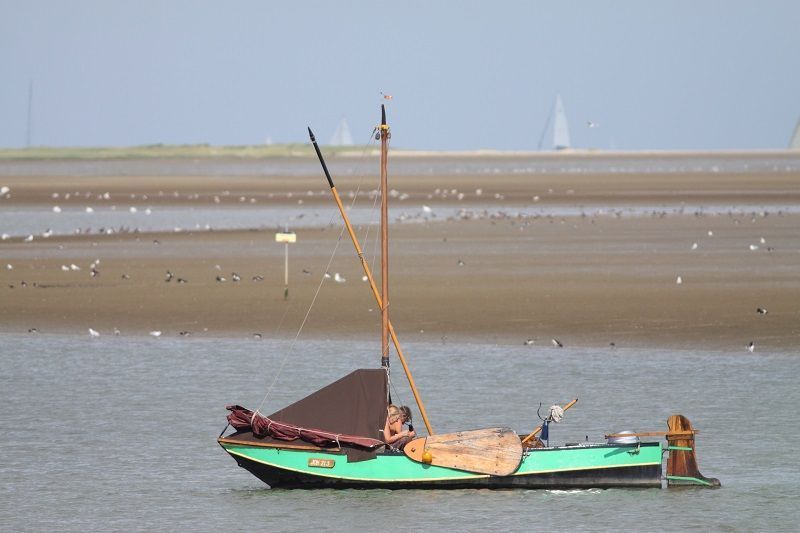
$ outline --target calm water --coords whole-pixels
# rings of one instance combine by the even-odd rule
[[[795,152],[786,150],[767,155],[743,153],[716,153],[687,155],[683,157],[659,153],[621,154],[610,152],[586,153],[497,155],[485,154],[454,157],[446,155],[421,157],[392,157],[392,173],[399,175],[468,174],[531,174],[634,173],[676,173],[695,172],[704,173],[797,172],[800,168],[800,156]],[[83,160],[0,160],[0,176],[171,176],[318,176],[320,171],[318,160],[312,157],[298,157],[193,159],[189,158],[161,159]],[[359,155],[348,157],[327,157],[328,166],[333,176],[356,175],[375,172],[378,155],[365,155],[362,148],[354,148]]]
[[[715,353],[477,345],[409,344],[405,348],[437,432],[504,424],[523,430],[532,428],[538,406],[581,400],[551,432],[552,441],[601,440],[604,432],[624,430],[663,430],[669,414],[682,412],[699,428],[698,453],[702,473],[721,479],[723,489],[538,491],[272,491],[238,466],[214,442],[224,425],[226,402],[257,406],[285,359],[286,363],[264,410],[282,406],[360,366],[376,366],[378,346],[362,342],[304,341],[291,348],[287,342],[238,339],[87,337],[39,335],[3,335],[0,341],[0,401],[3,405],[0,464],[0,530],[167,530],[217,531],[224,528],[290,531],[377,528],[384,524],[408,524],[409,528],[575,530],[683,530],[795,530],[800,520],[800,465],[794,447],[798,425],[800,358],[790,353]],[[413,403],[398,363],[394,373],[396,402]]]
[[[326,207],[299,206],[295,207],[274,206],[229,208],[204,206],[189,207],[159,206],[150,209],[149,214],[142,209],[133,214],[126,208],[97,207],[89,214],[82,208],[63,208],[62,212],[54,213],[50,207],[16,207],[0,209],[0,233],[15,237],[33,235],[36,240],[44,238],[43,234],[68,235],[78,233],[101,234],[124,227],[127,231],[156,232],[282,228],[288,223],[292,229],[341,225],[340,215],[334,206]],[[500,207],[484,204],[460,203],[456,206],[442,206],[430,201],[417,199],[390,209],[390,217],[394,223],[415,223],[425,221],[442,221],[450,218],[503,217],[561,217],[582,215],[604,217],[624,216],[629,217],[649,216],[654,212],[672,215],[721,215],[731,213],[735,215],[800,214],[800,206],[791,204],[775,204],[769,205],[740,203],[736,205],[681,205],[593,206],[589,207],[565,205],[540,206],[536,205],[516,206],[507,204]],[[357,225],[377,223],[377,211],[371,207],[358,207],[348,210],[350,222]],[[431,213],[426,213],[422,206],[428,202],[434,205]]]

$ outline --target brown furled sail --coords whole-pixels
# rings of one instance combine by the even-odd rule
[[[719,480],[715,478],[707,478],[700,473],[697,462],[695,448],[695,431],[687,417],[678,414],[670,416],[668,420],[668,432],[666,436],[669,447],[669,453],[667,461],[667,482],[669,486],[680,485],[689,485],[704,484],[715,487],[721,486]]]
[[[316,445],[326,444],[321,441],[333,435],[342,435],[364,438],[352,443],[358,446],[372,448],[382,437],[382,429],[385,421],[389,395],[386,369],[358,369],[292,404],[262,418],[268,421],[283,423],[278,438],[268,432],[260,432],[257,426],[255,434],[248,419],[253,413],[238,406],[230,406],[229,421],[238,432],[227,438],[239,441],[274,443],[285,442],[285,437],[292,436],[297,427],[297,438]]]
[[[519,436],[512,429],[499,427],[436,435],[415,439],[406,444],[403,451],[410,459],[427,464],[457,469],[476,473],[500,476],[510,475],[518,469],[522,459],[523,449]]]

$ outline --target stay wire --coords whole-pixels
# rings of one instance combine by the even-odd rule
[[[258,406],[254,413],[258,413],[271,395],[272,391],[288,360],[291,355],[311,312],[329,271],[347,226],[343,223],[335,245],[329,259],[325,270],[321,278],[311,302],[294,338],[270,384],[264,397]],[[370,135],[370,142],[366,143],[362,152],[361,158],[363,159],[369,149],[374,137],[375,128]],[[360,193],[361,183],[359,182],[350,205],[351,210],[355,203]],[[289,307],[286,308],[276,331],[277,334],[285,317],[288,313]],[[328,224],[333,225],[333,219],[336,215],[332,214]]]

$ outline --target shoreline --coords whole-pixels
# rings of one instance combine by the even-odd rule
[[[534,338],[534,347],[547,346],[555,337],[567,346],[685,348],[741,352],[750,340],[763,350],[789,351],[800,346],[800,261],[795,238],[800,215],[769,216],[744,225],[726,216],[701,218],[687,215],[634,219],[566,217],[561,220],[477,220],[397,225],[393,227],[391,304],[393,321],[401,341],[516,345]],[[23,333],[29,331],[87,334],[90,327],[108,336],[116,327],[124,334],[143,336],[156,329],[173,338],[185,330],[198,337],[275,337],[274,328],[281,323],[279,339],[292,336],[303,319],[318,286],[324,284],[304,328],[305,339],[377,339],[378,313],[349,242],[342,242],[329,270],[348,280],[343,284],[321,279],[339,234],[338,228],[301,228],[290,259],[290,300],[283,301],[283,250],[270,230],[95,235],[0,243],[0,255],[14,270],[0,269],[0,331]],[[746,249],[764,235],[775,251]],[[166,271],[188,282],[165,281]],[[769,315],[757,315],[756,308],[768,308]],[[371,242],[364,247],[372,265]],[[693,238],[700,242],[698,250],[690,250]],[[89,265],[99,259],[94,278]],[[700,227],[716,236],[701,236]],[[600,236],[607,244],[591,245]],[[80,270],[62,270],[74,263]],[[234,271],[242,281],[232,282]]]
[[[480,159],[478,167],[447,161],[434,168],[415,159],[393,177],[393,207],[410,222],[391,225],[391,315],[400,340],[515,345],[534,338],[534,348],[558,339],[566,346],[670,347],[742,352],[751,340],[759,351],[800,349],[800,172],[771,164],[743,172],[685,170],[686,164],[665,168],[650,160],[651,173],[582,171],[557,173],[521,171],[515,162],[496,168]],[[0,239],[0,331],[25,333],[30,329],[88,334],[88,329],[139,335],[158,330],[168,337],[190,330],[193,335],[270,336],[278,323],[284,333],[300,326],[326,269],[348,281],[326,280],[304,330],[310,338],[377,339],[378,317],[359,262],[345,236],[331,262],[342,224],[316,161],[266,170],[257,164],[197,161],[190,176],[157,161],[147,168],[115,162],[118,174],[108,175],[77,164],[48,166],[64,175],[17,172],[19,168],[0,161],[0,185],[10,188],[0,198],[0,215],[16,211],[20,227],[43,226],[34,233]],[[137,230],[141,220],[129,215],[152,207],[153,218],[171,207],[204,214],[197,222],[212,228],[237,210],[254,215],[245,222],[307,216],[290,251],[290,302],[283,302],[284,247],[275,243],[275,226],[197,231],[191,218],[160,218],[159,231]],[[339,161],[335,172],[337,188],[348,206],[357,196],[367,213],[374,202],[374,187],[363,185],[376,171],[371,160],[360,166]],[[374,271],[374,225],[355,226]],[[46,233],[56,219],[64,222],[60,231],[81,230],[81,235]],[[0,233],[14,233],[4,229],[12,218],[0,218]],[[629,207],[642,213],[632,217],[620,211]],[[436,213],[442,206],[457,214]],[[546,208],[561,214],[536,213]]]

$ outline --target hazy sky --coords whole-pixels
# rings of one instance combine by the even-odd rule
[[[338,122],[346,117],[356,144],[365,144],[379,117],[380,91],[394,95],[388,107],[394,145],[402,148],[535,150],[557,94],[562,96],[574,146],[627,149],[785,148],[800,114],[800,1],[491,1],[475,2],[397,1],[227,1],[0,0],[0,147],[26,146],[29,83],[33,83],[31,145],[76,146],[207,143],[219,145],[306,141],[305,127],[310,124],[324,142],[331,138]]]

